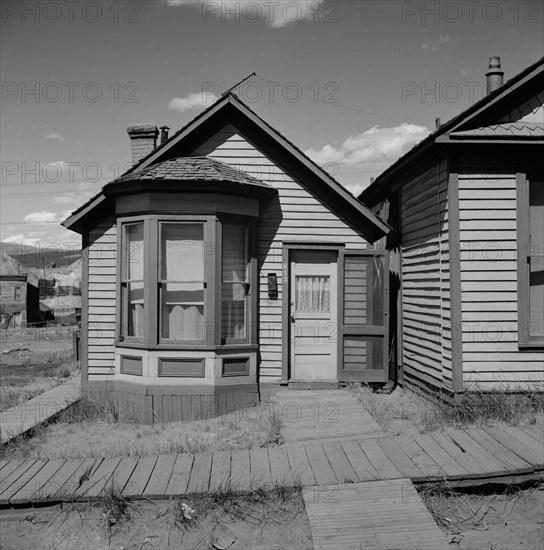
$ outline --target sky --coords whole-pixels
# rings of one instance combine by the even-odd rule
[[[130,124],[151,122],[177,131],[223,92],[253,72],[257,73],[236,91],[242,101],[338,179],[348,190],[357,195],[379,174],[433,130],[438,116],[444,123],[483,96],[489,56],[500,56],[507,80],[544,55],[543,1],[438,1],[246,0],[203,1],[189,0],[97,1],[59,0],[1,0],[0,66],[2,88],[0,128],[2,177],[0,184],[1,241],[17,244],[75,247],[81,237],[60,227],[60,221],[128,167],[131,146],[126,130]]]

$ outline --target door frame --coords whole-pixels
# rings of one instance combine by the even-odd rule
[[[282,351],[281,355],[282,359],[282,378],[280,383],[287,384],[291,379],[290,350],[290,299],[292,290],[290,287],[290,273],[291,251],[300,250],[306,250],[311,251],[320,250],[337,251],[337,276],[338,284],[340,284],[343,261],[341,263],[341,252],[345,249],[345,245],[341,243],[294,242],[290,243],[283,242],[282,251]],[[337,307],[337,317],[336,322],[339,327],[339,307]],[[338,354],[337,355],[337,373],[340,364]]]
[[[388,251],[371,249],[342,249],[339,253],[339,260],[338,262],[340,273],[338,280],[338,308],[337,306],[338,318],[337,345],[338,345],[337,354],[338,364],[337,377],[338,381],[347,381],[342,379],[344,352],[344,336],[346,332],[343,321],[344,315],[344,262],[345,256],[382,256],[384,263],[384,302],[383,306],[384,314],[383,324],[384,328],[383,339],[384,337],[383,364],[383,369],[374,371],[368,371],[366,376],[364,382],[375,383],[387,382],[389,379],[389,255]]]

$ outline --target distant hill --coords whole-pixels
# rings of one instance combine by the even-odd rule
[[[52,245],[41,248],[21,244],[0,242],[0,253],[3,255],[8,255],[15,259],[27,268],[43,268],[45,263],[46,267],[54,263],[56,267],[67,266],[82,258],[81,250],[68,249],[64,249]]]

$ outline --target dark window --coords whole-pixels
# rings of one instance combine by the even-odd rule
[[[544,346],[544,178],[527,178],[522,174],[518,174],[518,326],[519,344],[530,346]]]

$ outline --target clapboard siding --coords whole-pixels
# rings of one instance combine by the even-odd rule
[[[259,311],[260,317],[260,338],[261,346],[260,381],[269,382],[281,379],[282,313],[281,303],[283,287],[282,280],[282,245],[283,241],[294,242],[329,242],[343,244],[348,248],[366,248],[367,244],[363,237],[308,190],[295,180],[232,125],[227,125],[193,152],[192,156],[208,156],[234,166],[275,187],[278,191],[278,202],[273,200],[261,205],[258,240],[258,262],[261,270]],[[276,272],[278,276],[278,300],[268,300],[266,277],[267,272]]]
[[[89,260],[88,273],[88,337],[87,352],[88,374],[90,381],[100,379],[114,373],[115,355],[114,351],[115,331],[116,286],[117,274],[116,260],[117,246],[116,221],[112,216],[92,229],[89,234],[88,256]]]
[[[470,388],[476,383],[486,389],[499,388],[506,389],[508,384],[524,388],[528,385],[544,387],[543,351],[519,350],[518,345],[517,281],[516,173],[481,174],[482,169],[459,174],[462,314],[463,370],[465,387]],[[478,210],[473,209],[476,198]]]
[[[449,243],[447,194],[448,190],[448,170],[445,161],[430,166],[416,177],[402,184],[401,193],[402,267],[402,289],[403,359],[404,373],[408,379],[424,380],[438,387],[451,388],[451,318],[449,277]]]

